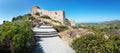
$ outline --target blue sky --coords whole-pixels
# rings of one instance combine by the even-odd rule
[[[120,0],[0,0],[0,24],[1,24],[3,20],[11,20],[12,18],[17,16],[26,14],[30,12],[30,8],[33,6],[40,6],[40,8],[48,10],[64,10],[66,14],[66,18],[70,18],[74,19],[77,23],[82,22],[87,22],[85,23],[92,22],[100,22],[112,20],[120,20]]]

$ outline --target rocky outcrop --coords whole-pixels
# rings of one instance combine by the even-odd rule
[[[71,44],[71,43],[73,39],[81,36],[84,35],[91,33],[93,33],[91,30],[79,28],[80,29],[73,29],[67,30],[63,32],[60,32],[59,34],[62,40],[63,39],[66,43]]]

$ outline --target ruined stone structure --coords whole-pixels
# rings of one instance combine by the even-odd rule
[[[68,19],[71,26],[75,26],[75,21],[72,19]]]
[[[39,14],[39,16],[47,15],[52,19],[58,21],[62,23],[62,25],[66,25],[66,21],[67,23],[67,25],[75,26],[74,20],[68,19],[65,18],[65,12],[61,10],[57,11],[50,11],[42,9],[41,8],[37,6],[33,6],[31,10],[31,15],[33,15],[33,16],[37,14]],[[69,23],[69,24],[68,25],[68,23]]]

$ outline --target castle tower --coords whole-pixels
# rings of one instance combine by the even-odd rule
[[[30,11],[31,15],[35,15],[38,11],[38,10],[41,8],[37,6],[33,6],[31,9],[31,13]]]

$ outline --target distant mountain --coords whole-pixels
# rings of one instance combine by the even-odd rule
[[[113,26],[120,26],[120,20],[112,20],[114,21],[109,21],[103,22],[100,24],[104,25]]]
[[[84,23],[87,24],[100,24],[98,23],[94,23],[90,22],[92,23]]]

